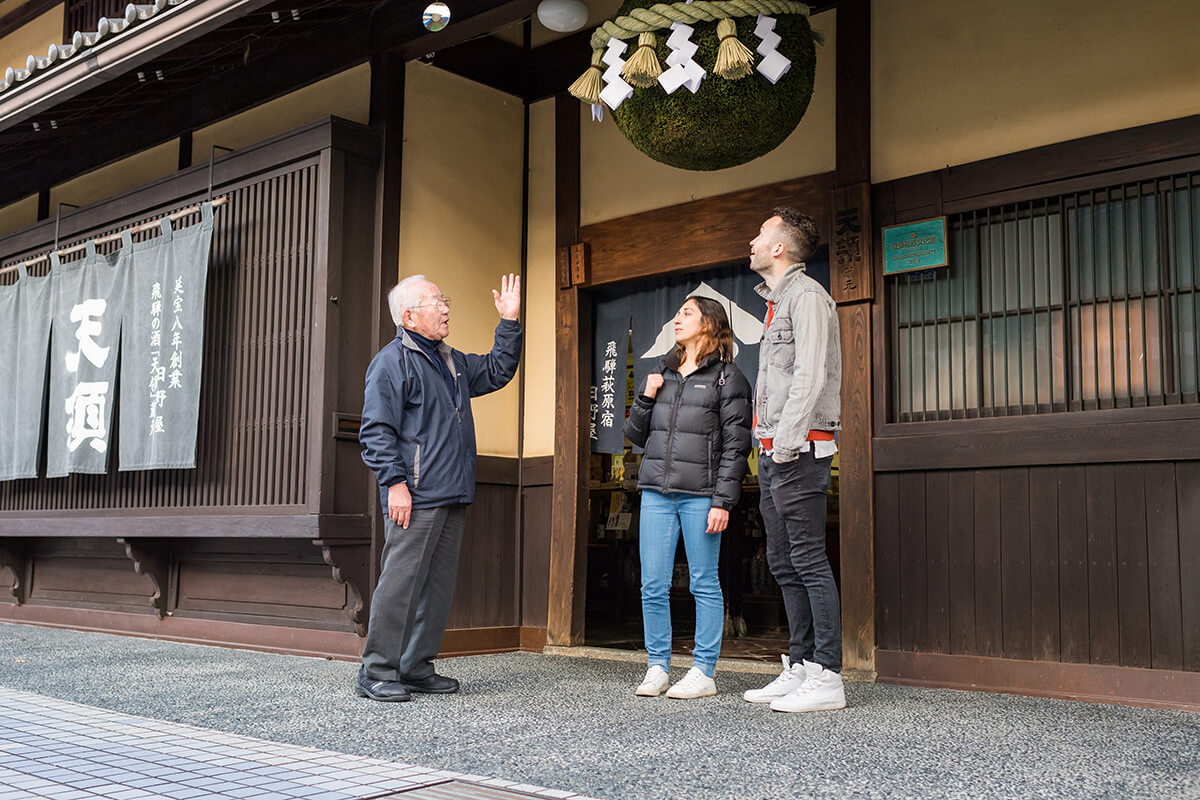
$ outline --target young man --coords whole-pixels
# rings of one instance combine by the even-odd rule
[[[782,591],[790,630],[789,654],[783,657],[784,672],[767,686],[743,694],[748,703],[769,703],[772,711],[797,712],[845,708],[845,697],[841,677],[841,625],[838,593],[826,551],[826,493],[830,485],[830,468],[835,449],[834,432],[840,428],[840,336],[835,304],[823,287],[805,272],[805,262],[817,248],[819,233],[812,218],[791,208],[777,208],[751,243],[750,267],[764,279],[756,290],[768,303],[755,390],[755,433],[762,450],[759,462],[760,508],[766,530],[768,564]]]

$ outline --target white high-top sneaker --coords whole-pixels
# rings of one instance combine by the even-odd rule
[[[662,694],[667,688],[669,684],[669,675],[660,665],[653,665],[648,669],[642,683],[635,689],[635,695],[640,696],[653,697]]]
[[[843,682],[840,674],[804,660],[804,666],[807,676],[799,688],[788,694],[771,702],[770,707],[772,711],[791,712],[802,712],[843,709],[846,705]]]
[[[692,699],[715,695],[716,687],[714,679],[707,676],[697,667],[692,667],[682,680],[672,686],[667,692],[668,698],[681,699]]]
[[[782,655],[783,668],[782,673],[770,683],[759,689],[747,690],[743,695],[744,700],[751,703],[762,704],[769,703],[790,693],[800,687],[807,677],[805,667],[809,662],[803,664],[792,664],[788,655]]]

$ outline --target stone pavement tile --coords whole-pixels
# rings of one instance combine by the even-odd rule
[[[125,715],[0,687],[0,800],[268,800],[358,800],[383,797],[469,778],[495,785],[518,786],[524,791],[555,799],[577,796],[562,792],[551,794],[537,786],[465,775],[458,771],[428,768],[288,744]]]

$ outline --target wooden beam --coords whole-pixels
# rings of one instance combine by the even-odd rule
[[[494,0],[459,0],[454,5],[454,12],[457,16],[452,25],[437,33],[423,33],[418,29],[414,32],[415,18],[406,11],[403,15],[396,14],[380,15],[373,24],[378,43],[400,42],[394,46],[403,58],[410,60],[432,53],[437,53],[489,33],[533,14],[540,0],[514,0],[496,5]]]
[[[1112,703],[1200,712],[1200,673],[1159,669],[1146,669],[1095,664],[1079,664],[959,655],[881,650],[878,654],[879,682],[900,685],[1020,694],[1091,702]]]
[[[592,29],[587,30],[559,39],[536,48],[533,52],[526,98],[530,103],[564,92],[589,67],[591,54],[590,39]]]
[[[591,285],[659,274],[663,242],[671,242],[671,262],[683,271],[749,258],[749,241],[773,206],[792,205],[809,212],[817,222],[823,243],[830,240],[830,196],[834,183],[834,173],[817,175],[725,194],[585,226],[580,231],[581,238],[589,244],[592,263]]]
[[[395,326],[387,306],[386,294],[398,279],[399,261],[404,112],[406,80],[406,63],[396,53],[377,54],[371,61],[370,127],[379,135],[382,149],[376,180],[375,226],[372,271],[371,313],[373,334],[372,351],[380,349],[395,336]],[[371,552],[366,590],[364,619],[369,615],[370,599],[379,577],[381,556],[384,543],[384,517],[377,499],[377,488],[373,480],[368,488],[371,525]]]
[[[591,379],[589,361],[581,357],[581,349],[591,336],[591,300],[575,286],[556,290],[556,360],[558,380],[555,414],[555,451],[553,473],[548,619],[548,642],[558,645],[573,645],[583,642],[586,589],[587,511],[586,473],[589,455],[587,388]],[[580,182],[579,102],[566,94],[556,97],[556,246],[567,246],[579,240]]]
[[[874,538],[874,478],[872,456],[873,327],[870,300],[875,295],[873,262],[862,260],[863,268],[854,272],[855,291],[836,291],[842,347],[842,430],[839,436],[839,514],[843,636],[843,665],[845,669],[873,671],[875,644]],[[874,227],[866,187],[870,180],[870,0],[840,0],[838,4],[836,60],[836,128],[837,184],[846,189],[835,196],[853,196],[863,240],[872,244]]]
[[[517,97],[527,97],[529,61],[524,49],[492,36],[486,36],[454,47],[439,50],[429,62],[436,67]]]
[[[182,133],[179,138],[178,143],[178,170],[188,169],[192,164],[193,138],[193,132],[189,130]]]

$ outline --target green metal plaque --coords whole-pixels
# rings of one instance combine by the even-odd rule
[[[882,228],[884,266],[884,274],[888,275],[948,265],[946,245],[946,216]]]

